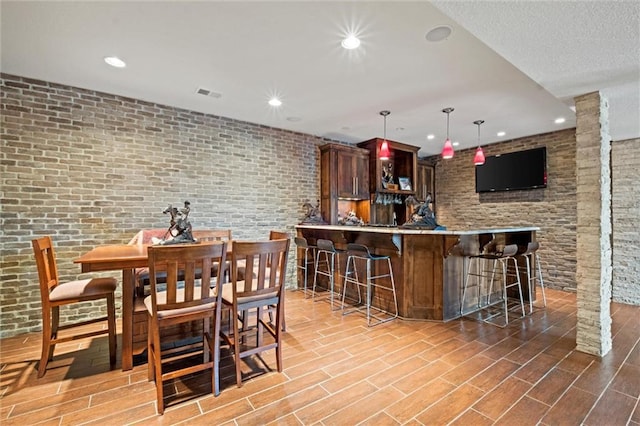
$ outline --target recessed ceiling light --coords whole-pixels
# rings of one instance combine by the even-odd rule
[[[459,146],[459,142],[457,141],[455,141],[451,144],[454,146]]]
[[[567,120],[563,117],[558,117],[560,118],[555,119],[555,123],[557,124],[561,124],[565,122]]]
[[[342,40],[341,44],[343,48],[351,50],[354,49],[358,48],[360,45],[360,41],[355,35],[351,34],[349,36]]]
[[[427,32],[425,36],[426,40],[432,42],[438,42],[442,41],[446,39],[450,36],[452,32],[452,28],[446,25],[441,25],[434,28]]]
[[[433,140],[435,137],[435,135],[433,134],[429,134],[428,136],[427,134],[427,139],[429,140]]]
[[[126,67],[126,63],[121,59],[115,56],[106,56],[108,57],[104,57],[104,61],[109,65],[118,68],[122,68]]]
[[[282,103],[278,98],[274,97],[275,98],[272,98],[268,101],[269,105],[276,107],[281,106],[282,104]]]
[[[502,137],[506,135],[506,132],[502,131],[498,131],[500,132],[497,132],[497,136],[500,137]]]

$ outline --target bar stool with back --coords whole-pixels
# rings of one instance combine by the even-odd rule
[[[294,241],[298,249],[302,249],[304,254],[301,259],[297,259],[297,263],[296,264],[297,270],[301,270],[303,274],[303,292],[306,297],[307,293],[309,266],[315,264],[315,253],[317,249],[317,246],[308,244],[308,241],[303,237],[295,237]]]
[[[393,271],[390,257],[385,255],[378,255],[372,254],[367,246],[359,244],[350,243],[346,246],[348,255],[346,266],[342,296],[342,300],[343,316],[355,311],[365,310],[368,326],[376,325],[393,320],[398,317],[398,305]],[[348,284],[352,284],[356,287],[358,295],[358,304],[362,304],[362,300],[360,288],[364,286],[366,297],[363,306],[358,306],[344,311],[345,298],[347,293]],[[393,313],[372,303],[373,298],[381,291],[385,292],[390,292],[393,298]],[[357,263],[365,263],[365,280],[361,282],[358,274]],[[376,263],[386,264],[387,269],[386,273],[379,273],[375,272],[382,267],[376,266]],[[389,306],[389,301],[378,297],[378,304]],[[390,286],[386,285],[380,281],[386,278],[390,281]]]
[[[335,247],[333,241],[325,239],[317,239],[316,244],[316,254],[314,266],[315,270],[312,291],[312,297],[315,302],[317,293],[318,275],[327,277],[328,281],[328,286],[327,291],[329,292],[328,297],[330,301],[331,310],[334,310],[335,280],[336,276],[339,272],[341,266],[337,265],[338,269],[336,271],[336,263],[339,263],[341,255],[345,255],[346,251]]]
[[[469,314],[465,312],[465,300],[468,292],[470,277],[476,277],[477,295],[477,308],[474,312],[487,309],[499,303],[503,305],[503,311],[505,318],[505,327],[509,322],[508,289],[515,288],[519,297],[519,303],[523,318],[525,315],[525,311],[519,272],[516,256],[518,249],[517,244],[510,244],[505,246],[502,250],[494,253],[485,253],[469,256],[470,260],[463,288],[460,311],[462,317]],[[500,290],[501,298],[492,302],[491,298],[493,294],[493,285],[496,274],[496,268],[499,268],[498,272],[501,277],[501,286]],[[482,320],[494,325],[500,325],[490,321],[494,318],[502,314],[503,312],[493,313]],[[482,291],[483,282],[488,279],[486,295]],[[491,269],[486,269],[486,260],[491,263]],[[509,282],[509,278],[516,279],[513,281]],[[510,272],[510,262],[513,269]],[[486,303],[482,302],[486,296]]]
[[[110,367],[114,367],[116,360],[116,325],[114,293],[117,285],[117,279],[110,277],[77,280],[62,283],[59,279],[54,247],[49,236],[32,240],[37,267],[39,279],[42,308],[43,328],[42,333],[42,352],[38,368],[38,379],[44,376],[48,362],[52,359],[56,344],[60,343],[104,334],[108,334]],[[107,316],[64,325],[59,324],[59,311],[61,306],[101,299],[105,299],[107,304]],[[107,329],[90,332],[78,332],[62,337],[58,337],[58,331],[80,327],[107,320]]]
[[[524,252],[518,255],[525,259],[526,268],[529,294],[529,314],[533,313],[533,300],[534,290],[537,282],[539,283],[543,299],[543,307],[546,307],[546,296],[539,255],[538,256],[539,243],[535,241],[528,243],[527,248]]]

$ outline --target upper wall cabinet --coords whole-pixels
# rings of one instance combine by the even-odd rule
[[[369,167],[368,163],[369,159],[368,153],[363,150],[357,149],[351,150],[336,150],[337,172],[337,193],[339,198],[352,199],[356,199],[360,200],[369,198],[369,177],[368,173]]]
[[[327,144],[320,147],[321,155],[321,210],[324,220],[330,224],[338,224],[339,214],[345,215],[351,210],[357,210],[358,216],[368,218],[368,211],[358,211],[368,205],[369,195],[369,153],[366,149],[336,144]],[[366,199],[366,204],[360,201]]]
[[[417,181],[415,189],[415,198],[424,203],[428,194],[431,194],[432,201],[435,201],[435,171],[434,166],[430,162],[423,160],[417,160]]]
[[[416,189],[417,179],[416,171],[417,169],[417,153],[420,148],[393,141],[387,140],[390,150],[390,156],[388,160],[380,160],[379,155],[380,147],[383,141],[381,138],[377,138],[359,143],[358,146],[369,150],[369,167],[370,191],[373,193],[395,193],[405,195],[413,195]]]

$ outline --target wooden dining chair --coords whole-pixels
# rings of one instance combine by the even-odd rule
[[[230,241],[232,233],[231,229],[198,229],[191,232],[193,236],[198,242],[207,241]],[[140,244],[138,245],[152,244],[155,239],[161,239],[167,235],[167,229],[153,228],[155,229],[141,229],[127,244]],[[149,267],[138,268],[134,271],[135,277],[135,288],[136,293],[139,297],[143,297],[149,294]],[[156,280],[163,281],[159,275]],[[211,272],[216,275],[216,271]],[[225,270],[228,272],[228,268]]]
[[[220,392],[219,383],[220,333],[221,311],[221,294],[220,288],[224,274],[227,248],[227,242],[202,242],[204,243],[160,246],[152,246],[148,248],[151,294],[144,301],[149,314],[148,327],[148,370],[149,380],[155,380],[157,395],[157,409],[159,414],[164,414],[164,406],[163,382],[208,369],[212,369],[212,392],[217,396]],[[185,337],[180,335],[162,334],[163,329],[199,320],[202,321],[202,340],[194,346],[191,341],[185,346],[179,346],[176,341]],[[190,364],[186,366],[180,363],[170,370],[164,366],[181,361],[185,361],[188,356],[202,357],[202,362],[196,365]],[[166,282],[166,290],[159,291],[156,276],[162,276]],[[217,275],[211,275],[212,267],[218,264]],[[172,336],[177,340],[173,342],[166,341]],[[201,270],[200,279],[195,277]],[[212,321],[214,330],[210,331]]]
[[[47,236],[32,240],[32,244],[35,256],[39,279],[42,308],[43,325],[42,330],[42,352],[38,368],[38,379],[44,376],[48,362],[52,359],[56,344],[82,338],[86,338],[104,334],[108,334],[109,344],[109,356],[111,368],[116,364],[116,325],[114,293],[117,285],[117,280],[111,277],[91,278],[60,283],[55,253],[51,237]],[[59,314],[60,306],[96,300],[106,299],[108,315],[84,321],[60,325]],[[102,321],[107,321],[107,329],[96,330],[91,332],[81,331],[77,328]],[[76,329],[75,333],[62,336],[58,336],[58,331],[67,329]]]
[[[289,233],[279,231],[271,230],[269,236],[269,240],[290,239]],[[246,272],[246,265],[241,260],[238,264],[238,275],[240,280],[243,280]],[[284,309],[285,303],[283,299],[282,306],[283,311],[282,320],[282,331],[286,331],[286,317],[284,314]],[[269,264],[267,267],[267,274],[269,274],[271,270],[271,266]],[[256,277],[257,275],[257,269],[253,269],[253,276]],[[285,293],[283,292],[283,298]],[[271,314],[272,310],[269,311]]]
[[[284,283],[290,239],[281,239],[258,242],[241,242],[235,241],[233,245],[231,267],[231,283],[224,286],[222,294],[223,304],[231,308],[232,321],[227,331],[221,334],[223,338],[231,347],[235,355],[236,379],[239,388],[242,384],[241,360],[255,354],[274,349],[276,354],[277,370],[282,372],[281,322],[283,318],[283,299]],[[249,275],[243,280],[238,279],[238,266],[243,262],[249,270],[258,272],[255,276]],[[263,313],[273,308],[275,318],[267,321],[263,318]],[[255,310],[255,324],[249,324],[254,316],[246,313]],[[265,331],[269,338],[265,341]],[[238,326],[242,323],[242,329]]]

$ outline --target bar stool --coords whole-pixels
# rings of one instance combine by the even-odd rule
[[[309,245],[305,237],[295,237],[294,241],[298,249],[304,249],[304,255],[302,264],[298,258],[296,265],[298,270],[302,270],[304,275],[304,282],[303,291],[306,297],[307,295],[308,273],[309,265],[315,265],[315,252],[317,247],[313,245]]]
[[[366,310],[367,326],[376,325],[393,320],[398,317],[398,305],[393,272],[390,257],[388,256],[371,254],[367,246],[358,244],[348,243],[347,248],[348,254],[345,273],[342,300],[343,315],[362,310]],[[392,293],[395,311],[393,314],[386,310],[375,306],[371,303],[377,289],[383,289]],[[344,310],[345,299],[348,284],[354,284],[358,292],[358,304],[362,303],[360,287],[366,287],[366,298],[363,306],[357,306],[348,310]],[[362,282],[358,279],[357,261],[366,262],[366,281]],[[378,275],[374,275],[376,267],[374,262],[386,262],[388,272]],[[391,287],[378,282],[378,280],[389,277]],[[373,310],[383,314],[387,314],[391,316],[381,316],[371,312]],[[372,318],[377,321],[372,324]]]
[[[465,302],[469,286],[469,281],[471,276],[476,277],[477,291],[477,311],[488,308],[500,303],[504,305],[505,327],[509,322],[509,310],[507,292],[510,288],[516,288],[519,296],[520,308],[522,312],[522,317],[525,317],[525,311],[517,260],[515,257],[519,248],[515,243],[504,247],[501,252],[493,253],[485,253],[473,256],[469,256],[470,260],[464,285],[461,303],[461,316],[468,315],[464,312]],[[501,275],[501,298],[495,301],[491,300],[493,293],[493,285],[496,274],[496,269],[499,265],[500,268],[498,273]],[[483,295],[481,290],[482,284],[482,280],[490,278],[487,294]],[[491,314],[483,320],[492,324],[498,325],[489,321],[502,313]],[[492,267],[490,270],[484,269],[483,260],[491,261]],[[512,263],[514,272],[509,272],[509,262]],[[482,305],[482,299],[486,296],[486,303]],[[515,279],[509,283],[509,278]],[[475,273],[473,267],[475,264]]]
[[[539,243],[534,241],[528,243],[526,251],[520,254],[525,260],[527,271],[527,276],[529,295],[529,308],[530,306],[529,314],[533,313],[533,296],[536,283],[537,281],[539,284],[541,289],[543,300],[543,307],[546,307],[546,298],[544,284],[539,256],[537,252],[539,248]],[[534,270],[532,272],[532,265]]]
[[[316,244],[315,269],[313,286],[312,291],[312,297],[315,301],[316,292],[316,288],[318,280],[318,275],[327,276],[329,283],[329,287],[328,287],[331,309],[334,310],[334,289],[336,270],[336,260],[339,260],[340,255],[345,254],[345,250],[335,248],[334,244],[331,240],[323,239],[317,239]]]

